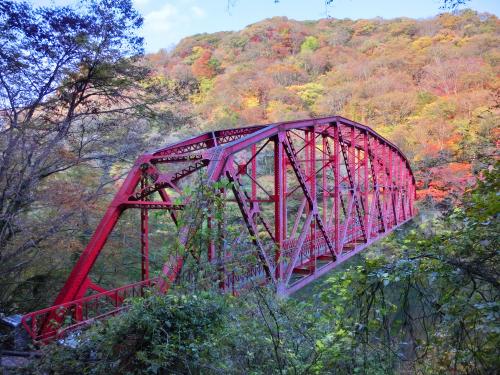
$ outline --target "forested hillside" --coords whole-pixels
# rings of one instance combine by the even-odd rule
[[[146,238],[139,211],[124,210],[95,263],[87,259],[93,270],[82,284],[92,293],[141,280],[141,241],[150,241],[151,276],[158,276],[168,258],[184,253],[184,279],[179,277],[165,296],[149,288],[140,297],[123,300],[129,305],[117,316],[98,323],[62,345],[59,341],[43,347],[20,373],[31,374],[185,374],[493,374],[498,372],[500,339],[499,201],[500,95],[500,21],[496,16],[465,10],[425,19],[318,20],[301,22],[279,17],[258,22],[239,31],[197,35],[183,39],[175,48],[145,55],[140,32],[143,20],[130,0],[81,0],[78,5],[37,7],[24,1],[0,0],[0,317],[50,307],[138,155],[203,131],[338,114],[369,126],[398,146],[409,158],[417,179],[420,215],[323,278],[306,297],[276,298],[275,289],[254,282],[241,298],[220,291],[223,272],[238,274],[238,268],[214,262],[201,269],[201,255],[216,233],[219,260],[233,252],[244,268],[258,260],[248,244],[262,233],[248,237],[243,221],[227,221],[231,209],[223,201],[231,183],[224,181],[205,186],[201,177],[172,200],[180,208],[173,221],[166,209],[148,215],[149,234]],[[48,326],[73,318],[57,304],[56,319],[43,319]],[[16,346],[14,335],[1,330],[0,349]],[[191,248],[183,247],[179,239],[190,222]],[[121,297],[117,294],[106,301],[117,308]],[[200,203],[211,199],[215,212]],[[271,167],[264,177],[273,180]],[[83,307],[74,309],[75,321]],[[465,2],[442,0],[444,4]]]
[[[421,197],[430,196],[436,202],[455,197],[474,181],[473,175],[482,167],[481,158],[495,154],[499,134],[499,101],[500,23],[497,17],[466,10],[455,14],[445,13],[430,19],[418,20],[403,18],[399,19],[343,20],[334,19],[300,22],[283,18],[273,18],[251,25],[240,31],[198,35],[183,39],[172,52],[161,51],[146,58],[161,79],[171,84],[190,88],[190,97],[177,108],[180,112],[194,117],[190,129],[180,128],[178,134],[258,123],[265,123],[335,114],[339,114],[368,125],[398,145],[413,163],[418,179]]]

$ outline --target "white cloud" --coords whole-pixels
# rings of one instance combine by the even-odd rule
[[[179,14],[178,9],[174,6],[170,4],[166,4],[158,10],[153,11],[145,15],[144,20],[144,29],[148,32],[165,32],[171,30],[173,26],[177,21]]]
[[[205,15],[205,11],[201,8],[199,6],[193,5],[195,6],[191,6],[191,10],[195,16],[199,18],[203,18]]]
[[[199,20],[207,16],[204,9],[197,5],[195,1],[191,0],[179,0],[174,3],[170,2],[161,4],[158,2],[149,2],[147,7],[149,11],[144,12],[144,24],[141,33],[144,37],[146,41],[146,50],[150,51],[154,51],[168,46],[179,41],[182,37],[190,34],[189,30],[192,25]],[[149,1],[150,0],[133,0],[139,2]]]

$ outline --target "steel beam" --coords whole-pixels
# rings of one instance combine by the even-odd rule
[[[114,307],[101,318],[121,312],[125,294],[153,284],[162,292],[166,292],[179,275],[187,256],[196,256],[190,251],[169,254],[159,278],[150,281],[149,258],[149,209],[167,210],[177,227],[178,223],[175,212],[194,204],[183,196],[183,185],[192,185],[193,175],[203,172],[208,184],[228,177],[234,197],[230,199],[222,190],[221,195],[227,202],[236,202],[259,262],[235,271],[226,266],[226,261],[238,261],[240,249],[225,249],[224,219],[215,224],[213,207],[207,207],[208,216],[204,222],[209,231],[206,252],[198,251],[197,261],[216,262],[222,289],[238,294],[251,284],[272,283],[280,294],[288,295],[324,274],[415,216],[415,180],[408,160],[397,147],[366,126],[338,116],[324,117],[208,132],[140,156],[124,181],[51,308],[25,315],[23,323],[35,340],[47,340],[89,321],[86,311],[89,302],[103,299],[114,301]],[[91,281],[89,274],[123,211],[132,208],[140,209],[140,260],[142,284],[133,284],[108,292]],[[177,229],[181,245],[188,245],[188,237],[197,230],[188,225]],[[288,165],[293,171],[298,184],[287,180]],[[103,295],[86,299],[89,290],[97,291]],[[63,327],[66,316],[71,316],[74,323],[68,327]],[[182,197],[182,204],[174,204],[170,195]],[[295,213],[288,225],[290,206]],[[265,161],[269,156],[272,160],[266,168]],[[265,217],[274,214],[271,224]],[[295,149],[293,137],[300,145]],[[158,193],[162,201],[154,198]],[[257,162],[257,155],[264,163]],[[55,322],[58,329],[51,326]]]

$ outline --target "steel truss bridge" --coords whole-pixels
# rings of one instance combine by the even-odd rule
[[[196,260],[217,264],[217,283],[221,289],[238,294],[251,283],[271,284],[279,295],[288,295],[300,289],[388,234],[414,216],[415,181],[409,162],[398,148],[368,127],[338,116],[208,132],[140,156],[124,181],[52,306],[26,315],[21,321],[35,342],[47,342],[94,321],[113,315],[125,308],[124,300],[131,296],[141,295],[145,287],[153,286],[163,294],[179,276],[191,253],[187,251],[169,254],[159,277],[150,277],[148,226],[150,210],[164,210],[176,225],[178,216],[191,202],[188,197],[182,200],[184,187],[196,183],[195,175],[202,176],[207,185],[225,179],[229,188],[219,190],[224,200],[235,206],[241,229],[245,228],[246,251],[254,253],[256,261],[236,271],[228,271],[224,265],[236,259],[244,259],[237,248],[224,249],[217,238],[208,240],[203,255]],[[141,266],[142,280],[119,288],[107,290],[92,280],[90,273],[113,229],[125,210],[136,209],[140,210],[141,254],[137,259]],[[187,244],[194,230],[186,224],[176,226],[180,244]],[[203,225],[209,229],[215,226],[212,216],[208,215]]]

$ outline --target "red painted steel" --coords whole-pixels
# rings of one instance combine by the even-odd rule
[[[219,287],[237,294],[253,284],[272,283],[278,294],[289,295],[319,277],[412,218],[414,214],[415,182],[409,162],[398,148],[368,127],[338,116],[303,120],[209,132],[140,156],[119,190],[51,308],[24,315],[23,324],[35,341],[47,341],[98,319],[113,315],[122,310],[126,296],[141,294],[144,287],[154,285],[163,293],[178,278],[187,255],[170,254],[159,278],[150,279],[149,255],[149,209],[167,210],[173,222],[177,225],[176,212],[191,204],[183,195],[183,188],[194,183],[194,176],[202,171],[207,184],[226,178],[231,182],[232,197],[226,190],[220,193],[228,204],[237,204],[242,220],[248,231],[248,238],[238,237],[234,242],[253,242],[254,249],[245,249],[259,260],[236,269],[227,266],[247,254],[234,245],[231,249],[224,247],[224,224],[214,225],[212,214],[207,217],[206,226],[211,234],[203,260],[216,265]],[[140,212],[141,240],[140,247],[141,282],[108,291],[92,282],[90,273],[109,236],[124,211],[131,208],[138,208]],[[180,243],[186,246],[193,229],[187,226],[178,229]],[[183,204],[174,204],[173,195],[182,199]],[[87,296],[92,290],[99,293]],[[215,232],[220,238],[212,238]]]

